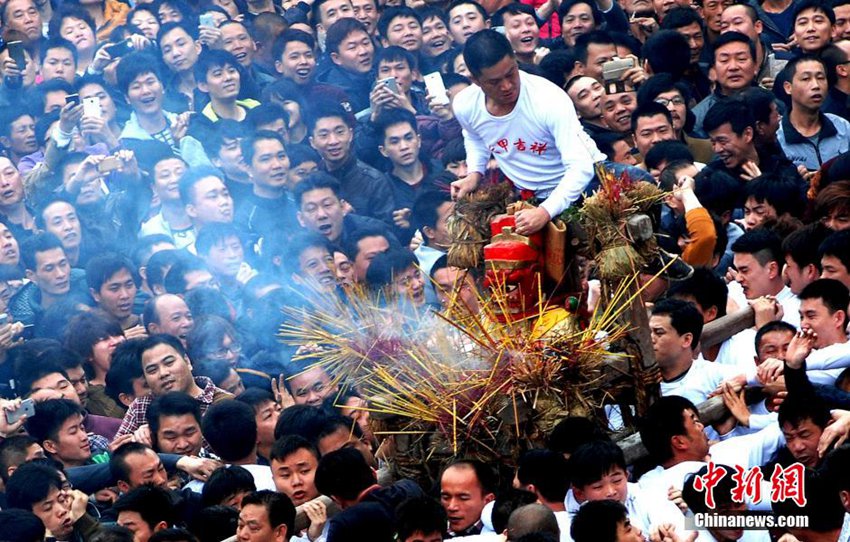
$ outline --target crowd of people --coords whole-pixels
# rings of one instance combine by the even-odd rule
[[[850,447],[850,363],[847,329],[850,282],[850,0],[481,0],[154,0],[4,0],[0,4],[0,411],[0,541],[217,542],[232,537],[243,542],[438,541],[443,539],[588,542],[663,541],[845,541],[850,533]],[[661,395],[637,423],[648,457],[631,465],[610,433],[632,416],[609,404],[607,422],[571,416],[555,425],[542,448],[525,450],[510,468],[460,456],[442,466],[432,488],[392,476],[399,449],[369,421],[368,397],[326,368],[298,356],[322,345],[291,345],[276,336],[313,306],[344,306],[347,296],[376,292],[381,303],[424,315],[460,302],[473,313],[489,296],[481,271],[450,266],[448,221],[457,200],[491,183],[510,182],[517,197],[536,203],[515,214],[515,233],[531,236],[559,216],[573,222],[582,195],[597,187],[600,166],[632,180],[655,183],[667,193],[653,220],[658,245],[687,264],[683,273],[646,271],[644,282]],[[807,517],[806,524],[764,531],[695,526],[685,519],[712,509],[730,514],[761,510]],[[709,347],[699,344],[704,325],[751,305],[756,325]],[[593,260],[575,253],[582,275],[577,299],[591,312],[600,299]],[[741,500],[734,475],[757,466],[764,473],[762,499]],[[729,413],[704,427],[697,406],[720,394]],[[747,388],[762,388],[765,399],[748,405]]]

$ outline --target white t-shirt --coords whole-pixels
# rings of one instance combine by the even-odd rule
[[[775,297],[783,309],[783,313],[782,321],[790,324],[797,328],[800,328],[800,317],[799,313],[800,301],[791,291],[786,285]],[[744,308],[749,304],[740,284],[736,280],[727,284],[729,299],[735,303],[739,308]]]
[[[722,342],[715,362],[722,365],[734,367],[742,372],[755,365],[756,350],[755,349],[755,339],[756,331],[750,328],[742,331]]]
[[[594,163],[606,159],[581,127],[572,102],[565,92],[546,79],[520,71],[520,88],[518,102],[509,114],[498,117],[487,112],[485,93],[475,84],[458,93],[453,103],[454,113],[463,130],[469,172],[485,173],[488,160],[493,155],[502,171],[518,188],[534,191],[540,199],[546,198],[541,205],[553,217],[557,216],[579,197],[594,175]]]
[[[670,382],[662,381],[660,385],[661,396],[677,395],[688,399],[696,405],[698,405],[708,399],[709,395],[726,379],[734,377],[742,372],[735,367],[707,361],[700,355],[692,364],[691,368],[684,374],[675,380]]]

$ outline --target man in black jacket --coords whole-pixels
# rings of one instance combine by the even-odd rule
[[[399,504],[412,497],[423,497],[424,493],[416,483],[410,480],[402,480],[388,487],[383,488],[378,485],[375,473],[368,465],[362,454],[354,448],[344,448],[329,453],[322,457],[315,475],[315,484],[320,493],[330,497],[343,511],[330,519],[327,536],[327,542],[336,542],[369,540],[375,542],[392,541],[394,537],[395,511]]]

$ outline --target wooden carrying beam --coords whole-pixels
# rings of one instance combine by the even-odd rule
[[[736,334],[755,325],[755,317],[753,308],[749,306],[732,314],[728,314],[705,325],[702,332],[700,343],[703,348],[711,347],[724,341]]]

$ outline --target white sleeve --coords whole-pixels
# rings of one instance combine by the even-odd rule
[[[466,152],[466,162],[469,173],[479,173],[483,175],[486,171],[487,163],[490,157],[490,152],[485,142],[475,131],[472,127],[471,117],[474,113],[474,99],[471,100],[468,93],[461,93],[454,101],[453,108],[456,119],[461,126],[464,139],[464,145]]]
[[[594,175],[594,162],[599,152],[591,139],[582,137],[583,129],[578,119],[572,102],[564,92],[556,91],[545,97],[547,103],[552,103],[541,112],[546,115],[545,122],[553,135],[565,169],[562,179],[546,200],[541,205],[549,214],[552,219],[556,217],[578,199]],[[551,113],[558,110],[558,114]]]
[[[814,350],[806,359],[806,371],[818,371],[844,368],[850,366],[850,357],[846,348],[840,348],[825,354],[821,351]]]

